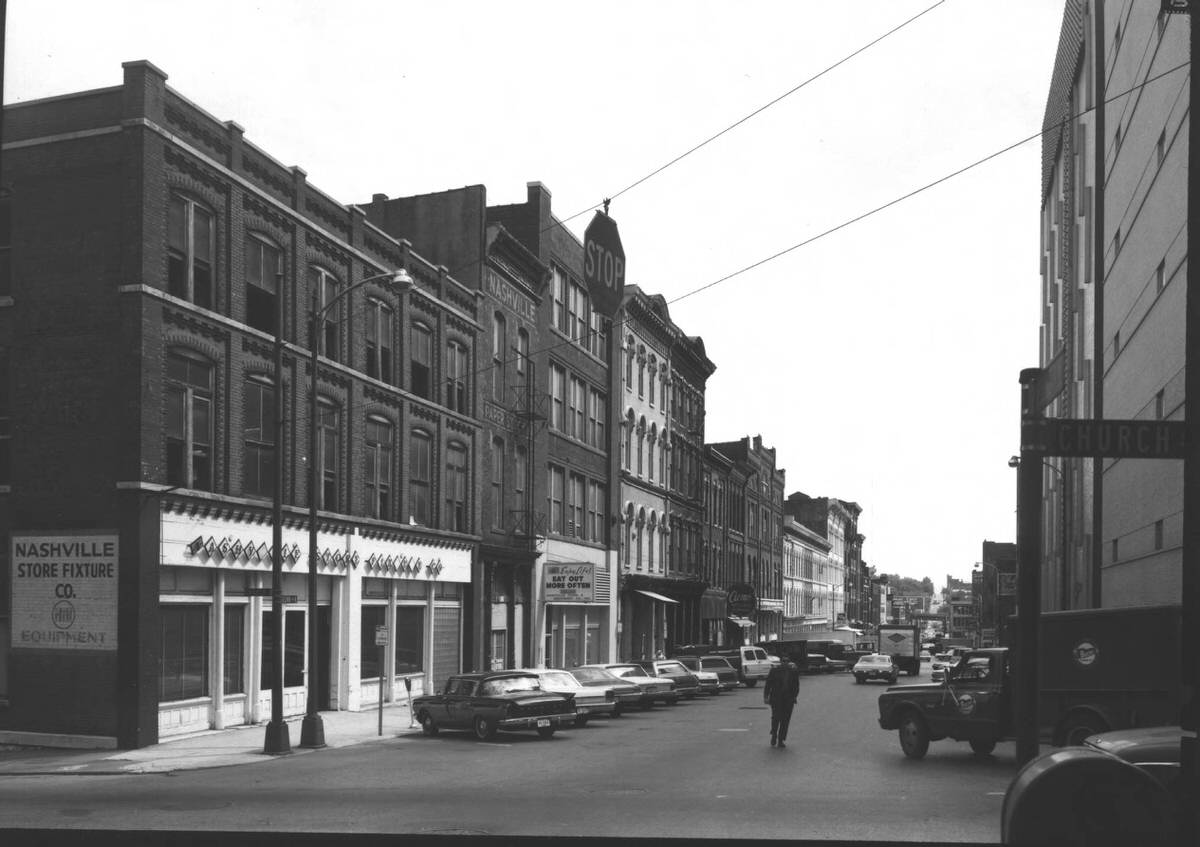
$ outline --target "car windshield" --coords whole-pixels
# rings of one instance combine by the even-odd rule
[[[616,678],[614,675],[602,669],[596,668],[575,668],[571,672],[574,677],[581,682],[585,683],[592,682],[613,682]]]
[[[481,696],[496,696],[509,693],[542,690],[538,678],[533,676],[515,676],[487,680],[482,686],[480,692]]]
[[[576,678],[566,671],[546,671],[541,676],[544,687],[575,689],[581,688],[581,684]]]
[[[726,660],[719,657],[713,657],[700,660],[701,667],[707,669],[720,670],[718,669],[732,668]]]
[[[881,655],[865,656],[861,661],[865,664],[891,664],[891,660],[890,657]]]
[[[663,662],[658,665],[658,669],[666,673],[673,674],[687,673],[687,669],[681,664],[677,662]]]
[[[631,666],[618,666],[608,669],[615,675],[619,677],[645,677],[650,675],[639,666]]]

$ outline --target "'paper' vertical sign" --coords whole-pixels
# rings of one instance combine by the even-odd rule
[[[115,533],[61,533],[13,534],[11,543],[12,607],[12,649],[117,650],[118,590],[118,539]]]

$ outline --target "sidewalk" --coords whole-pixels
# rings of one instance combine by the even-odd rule
[[[222,730],[211,730],[167,740],[156,745],[132,750],[86,750],[0,745],[0,776],[23,775],[99,775],[167,773],[176,771],[266,762],[320,751],[299,747],[303,715],[286,719],[292,753],[282,757],[264,754],[265,725],[244,725]],[[411,726],[407,704],[399,703],[383,707],[383,732],[379,735],[379,709],[373,708],[358,712],[338,711],[321,712],[327,750],[421,732],[419,725]]]

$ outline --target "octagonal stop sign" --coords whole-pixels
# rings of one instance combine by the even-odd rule
[[[615,315],[621,304],[625,279],[625,256],[615,221],[604,212],[597,211],[585,232],[584,245],[584,280],[589,292],[593,310],[610,317]]]

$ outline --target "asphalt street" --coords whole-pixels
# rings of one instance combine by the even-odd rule
[[[786,750],[768,744],[769,714],[758,686],[603,720],[543,740],[530,733],[502,735],[483,743],[464,733],[444,732],[436,739],[410,733],[302,756],[263,759],[253,764],[162,774],[0,776],[0,830],[27,827],[193,831],[239,831],[685,838],[724,838],[998,843],[1002,797],[1017,767],[1012,743],[999,744],[994,755],[977,757],[962,743],[935,741],[924,761],[909,761],[901,752],[895,733],[878,729],[875,704],[882,684],[856,685],[850,675],[804,677]]]

